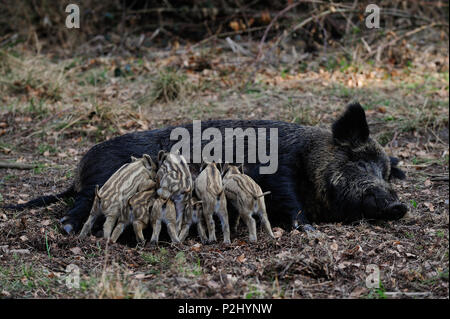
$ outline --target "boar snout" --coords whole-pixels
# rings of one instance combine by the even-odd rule
[[[383,213],[387,220],[397,220],[401,218],[406,214],[407,210],[407,209],[406,205],[402,203],[397,201],[388,205],[388,206]]]
[[[407,208],[404,204],[399,201],[397,196],[393,190],[389,189],[375,188],[369,191],[363,202],[364,210],[365,212],[364,217],[371,219],[396,220],[401,218],[407,213]]]

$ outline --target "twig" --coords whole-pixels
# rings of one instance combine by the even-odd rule
[[[267,37],[268,33],[277,19],[283,15],[288,11],[302,3],[304,1],[299,1],[288,6],[284,9],[282,10],[275,16],[267,27],[264,33],[259,45],[259,49],[257,57],[255,61],[256,62],[258,62],[260,60],[262,53],[262,48],[265,41]]]
[[[191,46],[191,50],[210,41],[219,38],[227,37],[240,34],[247,32],[252,32],[262,30],[266,28],[266,26],[261,26],[263,27],[256,27],[245,29],[234,31],[226,32],[218,34],[213,35],[207,38],[202,40]]]
[[[25,170],[32,169],[38,166],[38,164],[27,164],[14,162],[10,162],[0,161],[0,168],[4,168],[17,169]]]
[[[227,36],[226,41],[234,53],[240,53],[244,55],[250,56],[252,55],[249,51],[245,49],[241,46],[232,40],[230,40],[232,39],[228,37]]]
[[[257,57],[253,63],[255,67],[245,84],[244,88],[248,87],[248,85],[253,78],[258,69],[260,64],[262,60],[261,58],[262,54],[262,47],[267,36],[268,32],[272,26],[275,20],[279,18],[283,14],[302,2],[304,2],[300,1],[290,5],[284,9],[278,14],[274,18],[266,29],[266,30],[260,42],[259,47],[259,51]],[[270,48],[270,52],[289,34],[296,31],[315,19],[323,17],[330,14],[347,12],[351,12],[351,9],[339,9],[334,8],[325,11],[318,14],[310,17],[304,20],[300,23],[290,30],[285,34],[277,39],[276,43]],[[319,3],[323,2],[317,1],[308,1],[310,2]]]
[[[430,178],[431,181],[440,182],[448,182],[449,180],[449,176],[447,175],[448,176],[444,176],[434,177]]]
[[[367,56],[371,57],[376,54],[377,56],[377,60],[379,60],[381,53],[386,47],[391,46],[398,42],[398,41],[402,39],[410,36],[426,29],[431,28],[437,25],[439,25],[435,22],[432,23],[427,25],[423,25],[415,29],[405,33],[402,35],[398,37],[383,45],[383,44],[377,49],[379,50],[374,51]]]

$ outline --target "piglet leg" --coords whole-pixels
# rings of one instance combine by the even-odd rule
[[[157,244],[158,242],[159,236],[161,229],[161,221],[162,220],[158,219],[154,221],[153,220],[152,225],[153,228],[152,235],[150,243],[153,244]]]
[[[137,242],[140,243],[144,243],[145,241],[145,239],[143,233],[143,229],[145,229],[145,224],[138,220],[133,222],[133,227],[136,237]]]
[[[123,222],[119,222],[114,229],[114,230],[111,236],[111,241],[115,243],[123,232],[125,228],[126,224]]]
[[[249,239],[251,242],[255,242],[257,241],[256,228],[256,224],[255,220],[251,216],[250,212],[244,212],[241,216],[243,220],[247,226],[249,230]]]

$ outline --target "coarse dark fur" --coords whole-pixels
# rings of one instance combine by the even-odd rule
[[[254,179],[260,186],[263,192],[271,191],[271,194],[265,197],[269,219],[272,225],[285,225],[308,224],[312,222],[350,222],[364,218],[371,219],[393,220],[401,218],[408,210],[400,201],[388,182],[392,177],[405,178],[404,174],[397,166],[398,160],[387,156],[380,145],[369,137],[369,131],[363,108],[357,102],[348,106],[345,112],[332,124],[332,132],[326,129],[270,120],[214,120],[202,122],[202,131],[209,127],[218,128],[223,134],[225,128],[278,128],[278,169],[275,174],[267,175],[259,174],[260,163],[245,163],[244,167],[245,173]],[[76,232],[89,214],[94,196],[95,185],[103,185],[110,176],[125,163],[129,162],[131,156],[140,157],[146,153],[156,160],[159,150],[169,151],[177,141],[169,139],[173,126],[161,129],[126,134],[96,145],[90,149],[80,161],[74,183],[69,189],[61,194],[41,197],[21,205],[9,206],[9,208],[22,209],[26,207],[47,205],[63,197],[75,196],[75,204],[62,220],[66,232]],[[192,134],[192,123],[181,126],[186,128]],[[267,144],[271,135],[266,134]],[[202,146],[210,142],[203,140]]]

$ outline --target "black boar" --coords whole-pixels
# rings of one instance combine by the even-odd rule
[[[364,110],[357,102],[348,106],[345,112],[333,123],[331,132],[323,128],[306,126],[278,121],[264,120],[213,120],[200,123],[203,130],[214,127],[224,133],[225,128],[278,128],[278,170],[273,174],[260,174],[259,169],[262,164],[258,159],[256,163],[249,163],[246,156],[244,166],[245,173],[254,179],[260,186],[263,192],[272,191],[265,199],[269,218],[272,225],[303,225],[305,229],[312,228],[308,223],[315,222],[352,222],[363,218],[368,219],[397,220],[407,212],[407,207],[401,203],[389,183],[391,178],[405,178],[404,174],[397,166],[397,160],[389,157],[378,143],[369,137],[369,130]],[[140,157],[145,153],[155,158],[160,150],[170,151],[176,140],[170,140],[171,131],[176,127],[169,127],[148,131],[131,133],[117,137],[94,146],[84,155],[79,164],[75,180],[71,187],[61,194],[39,197],[27,203],[8,207],[18,209],[34,206],[42,206],[55,202],[60,198],[71,196],[76,197],[74,206],[61,221],[67,233],[76,232],[89,214],[94,196],[95,185],[103,185],[114,172],[130,160],[131,156]],[[182,126],[192,133],[193,123]],[[270,137],[266,133],[266,142],[270,144]],[[210,142],[203,140],[202,145]]]

